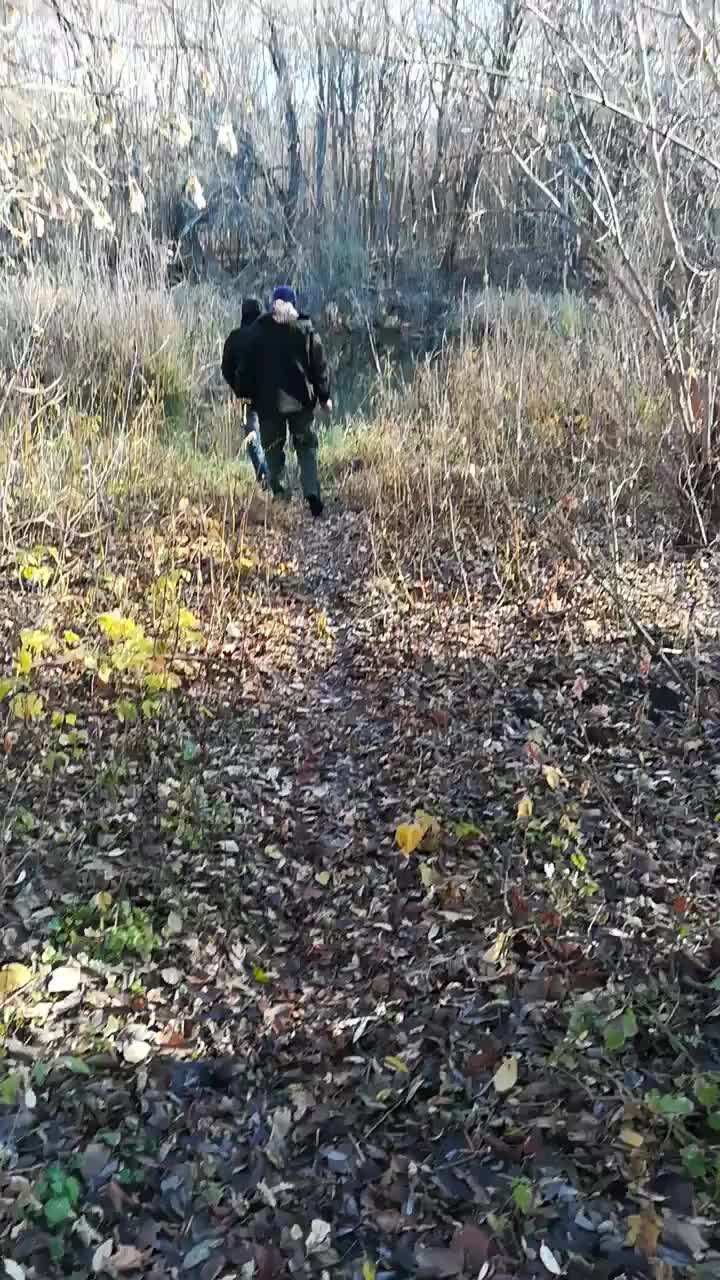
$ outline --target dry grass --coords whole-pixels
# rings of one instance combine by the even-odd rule
[[[383,524],[436,541],[468,531],[484,536],[497,528],[502,513],[541,515],[558,503],[590,522],[604,516],[612,495],[615,513],[637,528],[668,507],[671,491],[671,413],[659,366],[650,349],[642,350],[634,339],[631,317],[569,299],[543,301],[523,293],[509,299],[485,297],[455,321],[459,341],[419,367],[411,383],[378,382],[372,421],[356,425],[328,454],[328,462],[348,500],[363,503],[382,515]]]
[[[567,297],[543,300],[527,293],[506,297],[488,294],[464,302],[450,318],[445,348],[403,378],[390,368],[376,378],[369,409],[326,434],[322,455],[327,484],[337,489],[343,501],[369,508],[379,536],[400,538],[405,549],[468,545],[542,515],[559,503],[579,521],[606,520],[609,505],[625,525],[637,530],[667,508],[671,467],[670,414],[657,361],[638,345],[631,315]],[[60,542],[154,522],[185,496],[210,510],[225,511],[251,503],[251,469],[237,455],[241,432],[218,371],[221,340],[236,318],[238,300],[206,286],[166,291],[158,268],[154,281],[131,269],[110,282],[97,271],[56,280],[41,272],[23,282],[11,277],[0,283],[0,509],[4,546],[13,548],[31,541]]]

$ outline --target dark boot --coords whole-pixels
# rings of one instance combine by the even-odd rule
[[[320,497],[314,494],[307,495],[306,501],[313,518],[318,519],[323,515],[324,505]]]

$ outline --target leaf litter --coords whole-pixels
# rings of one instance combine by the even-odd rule
[[[284,571],[238,593],[221,660],[174,695],[171,713],[137,728],[117,724],[81,685],[67,694],[48,677],[47,704],[69,697],[89,736],[76,768],[41,771],[42,725],[22,725],[6,759],[7,809],[23,777],[22,813],[12,826],[8,856],[31,870],[8,880],[1,935],[0,1250],[10,1277],[104,1274],[215,1279],[301,1275],[364,1277],[715,1275],[720,1264],[718,1231],[720,1032],[718,901],[718,676],[713,661],[694,668],[681,652],[672,662],[699,697],[682,719],[669,696],[648,697],[648,682],[666,677],[604,618],[585,628],[590,603],[568,612],[560,644],[555,614],[528,616],[489,596],[481,619],[448,577],[401,609],[368,571],[369,536],[363,515],[348,515],[317,530],[289,524],[256,548],[253,563],[282,563]],[[112,947],[93,934],[115,919]],[[8,588],[10,618],[22,607]]]

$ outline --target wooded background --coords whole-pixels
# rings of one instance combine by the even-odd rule
[[[689,236],[706,261],[717,218],[718,34],[715,4],[692,2],[661,7],[628,0],[537,0],[301,0],[288,7],[218,0],[30,0],[19,6],[1,4],[0,65],[0,210],[6,255],[35,256],[104,237],[107,251],[116,253],[133,222],[149,241],[170,243],[180,262],[201,273],[216,264],[231,272],[283,258],[327,286],[362,285],[373,275],[392,285],[399,270],[474,269],[507,248],[531,250],[523,266],[540,278],[547,255],[574,274],[590,238],[658,265]]]

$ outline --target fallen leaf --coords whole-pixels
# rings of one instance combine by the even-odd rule
[[[110,1270],[108,1265],[114,1251],[114,1243],[111,1237],[98,1246],[93,1255],[92,1260],[92,1269],[95,1274],[100,1274]]]
[[[281,1256],[276,1248],[272,1246],[265,1246],[257,1244],[255,1248],[255,1265],[256,1269],[253,1280],[273,1280],[281,1275],[282,1269],[282,1261]]]
[[[408,1068],[402,1057],[392,1055],[385,1058],[385,1065],[389,1067],[393,1070],[401,1074],[408,1074]]]
[[[305,1241],[305,1247],[308,1255],[324,1251],[330,1243],[331,1237],[331,1224],[321,1219],[313,1219],[311,1223],[311,1229]]]
[[[495,1067],[499,1056],[499,1049],[497,1043],[491,1036],[487,1036],[480,1044],[475,1052],[468,1057],[465,1067],[466,1073],[471,1076],[477,1076]]]
[[[430,834],[437,835],[440,830],[440,826],[436,818],[424,810],[418,809],[415,813],[415,821],[423,830],[424,834]]]
[[[26,966],[17,962],[12,962],[0,968],[0,996],[12,995],[31,981],[33,976],[32,971]]]
[[[621,1130],[620,1135],[621,1140],[627,1145],[634,1148],[640,1148],[644,1143],[644,1139],[643,1135],[632,1129],[626,1127]]]
[[[562,1276],[562,1267],[548,1246],[543,1242],[540,1246],[539,1254],[541,1262],[548,1272],[555,1276]]]
[[[415,1250],[415,1257],[419,1275],[437,1280],[462,1274],[465,1262],[464,1252],[460,1249],[433,1247],[418,1245]]]
[[[182,1268],[185,1272],[193,1269],[209,1259],[212,1249],[210,1242],[206,1241],[201,1241],[190,1250],[183,1259]]]
[[[499,962],[506,948],[509,938],[507,933],[501,932],[497,937],[492,945],[484,952],[482,957],[483,961],[489,964],[494,964]]]
[[[466,821],[462,821],[454,824],[453,831],[458,840],[478,840],[482,835],[482,830],[477,824]]]
[[[510,1091],[516,1084],[518,1077],[518,1059],[516,1055],[510,1055],[501,1062],[493,1077],[493,1085],[497,1093],[505,1093]]]
[[[583,675],[579,673],[572,687],[572,695],[576,700],[581,700],[584,694],[587,690],[589,686],[587,681]]]
[[[674,1280],[675,1273],[671,1264],[663,1260],[658,1259],[649,1260],[653,1280]],[[708,1280],[712,1280],[709,1275]]]
[[[528,919],[529,912],[528,902],[527,899],[516,886],[512,886],[509,896],[509,901],[510,911],[513,921],[517,923]]]
[[[400,824],[397,828],[395,834],[395,840],[397,845],[400,850],[406,857],[411,855],[419,846],[424,838],[426,832],[418,822]]]
[[[533,811],[533,803],[531,797],[526,794],[519,800],[517,808],[517,821],[528,820],[532,817]]]
[[[177,911],[171,911],[168,916],[166,931],[172,935],[177,935],[183,932],[184,925],[182,916]]]
[[[5,1275],[11,1280],[25,1280],[26,1276],[25,1269],[11,1259],[4,1259],[3,1263]]]
[[[75,991],[82,983],[82,971],[76,966],[60,966],[51,973],[48,985],[48,993],[53,994],[65,994]]]
[[[550,790],[555,791],[563,780],[563,776],[559,769],[552,765],[545,765],[543,768],[543,774]]]
[[[292,1113],[290,1107],[279,1107],[273,1114],[271,1131],[266,1145],[265,1152],[269,1160],[279,1169],[284,1165],[286,1157],[286,1139],[292,1124]]]
[[[89,1076],[92,1074],[88,1064],[83,1059],[73,1055],[68,1055],[61,1058],[58,1065],[63,1066],[74,1074]]]
[[[142,1271],[145,1261],[145,1254],[133,1245],[120,1245],[111,1260],[113,1270],[119,1274],[135,1271]]]
[[[677,915],[685,915],[688,909],[688,900],[686,896],[682,895],[678,895],[673,898],[671,905],[673,912]]]
[[[662,1229],[662,1223],[651,1206],[646,1206],[640,1214],[630,1215],[627,1220],[627,1228],[626,1243],[631,1247],[635,1247],[646,1257],[652,1257],[656,1255],[659,1236]]]
[[[438,873],[433,866],[426,862],[421,862],[419,869],[421,881],[426,890],[443,883],[442,878]]]
[[[161,970],[161,977],[166,984],[172,986],[177,986],[183,980],[183,975],[181,971],[175,967],[169,967]]]
[[[185,1035],[176,1028],[170,1027],[159,1033],[158,1042],[165,1048],[181,1049],[187,1047],[188,1041]]]
[[[456,1231],[451,1244],[452,1252],[461,1251],[464,1255],[464,1270],[477,1272],[487,1260],[492,1243],[491,1235],[471,1222]]]
[[[137,1065],[145,1061],[150,1055],[152,1051],[151,1045],[147,1042],[138,1038],[124,1042],[122,1050],[122,1054],[125,1061],[131,1065]]]
[[[673,1215],[667,1214],[662,1225],[663,1238],[666,1243],[678,1245],[688,1250],[695,1260],[700,1260],[710,1247],[696,1225],[689,1221],[679,1219]]]
[[[6,1106],[14,1106],[17,1099],[21,1082],[20,1076],[13,1073],[4,1077],[0,1082],[0,1102]]]

